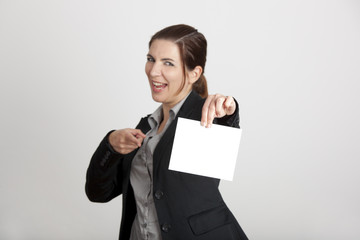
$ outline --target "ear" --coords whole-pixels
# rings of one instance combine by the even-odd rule
[[[192,85],[194,83],[199,79],[201,75],[203,70],[201,66],[196,66],[193,70],[188,72],[189,81]]]

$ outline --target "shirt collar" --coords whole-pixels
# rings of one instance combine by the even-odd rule
[[[159,125],[163,117],[163,112],[162,105],[160,105],[155,111],[153,114],[152,113],[148,119],[149,125],[150,123],[151,128],[153,128],[158,125]],[[178,103],[172,108],[170,110],[170,121],[174,120],[176,116],[180,110],[183,104],[191,93],[191,90],[190,93],[185,97]]]

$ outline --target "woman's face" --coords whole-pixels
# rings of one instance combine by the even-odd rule
[[[181,90],[183,79],[182,63],[178,46],[169,40],[157,39],[152,42],[150,47],[145,68],[154,101],[163,103],[167,107],[171,108],[184,98],[189,92],[192,86],[186,77],[185,82],[185,86]]]

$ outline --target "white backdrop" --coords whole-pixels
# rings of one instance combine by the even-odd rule
[[[259,240],[279,240],[360,239],[360,195],[359,190],[360,146],[360,113],[360,1],[230,1],[200,1],[186,0],[175,2],[159,0],[147,1],[23,0],[0,0],[0,138],[0,239],[117,239],[121,212],[121,199],[117,198],[106,204],[89,203],[84,192],[85,174],[91,155],[108,130],[135,126],[141,117],[154,111],[158,105],[152,101],[144,70],[148,42],[152,34],[166,26],[179,23],[191,24],[208,38],[208,61],[205,71],[211,92],[234,96],[240,103],[241,125],[243,133],[234,181],[221,181],[221,193],[250,239]]]

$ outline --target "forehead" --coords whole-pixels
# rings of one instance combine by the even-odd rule
[[[149,54],[153,56],[153,57],[162,58],[167,58],[180,59],[180,54],[179,49],[177,45],[171,41],[162,39],[157,39],[153,41],[149,49]]]

